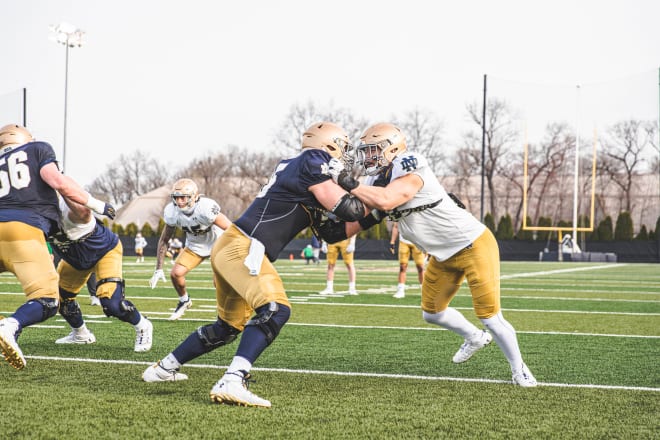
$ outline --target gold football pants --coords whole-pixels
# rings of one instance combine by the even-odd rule
[[[78,294],[86,282],[92,272],[96,272],[97,281],[107,278],[122,278],[122,263],[123,249],[121,241],[118,241],[117,245],[100,259],[94,267],[86,270],[78,270],[62,259],[58,265],[57,271],[60,277],[59,285],[63,289],[74,294]],[[116,289],[116,282],[108,282],[100,285],[97,290],[96,296],[99,298],[111,298]]]

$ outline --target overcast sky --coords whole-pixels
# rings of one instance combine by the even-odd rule
[[[51,143],[61,158],[63,130],[65,48],[49,40],[49,26],[67,21],[85,31],[84,46],[70,50],[66,173],[86,185],[111,162],[140,148],[174,168],[212,149],[230,144],[257,149],[272,148],[272,139],[292,105],[305,102],[349,108],[374,123],[415,108],[431,111],[446,123],[447,138],[459,137],[467,103],[481,101],[483,74],[488,74],[490,88],[529,99],[533,90],[544,90],[544,96],[562,96],[566,120],[576,119],[575,87],[583,83],[585,100],[591,83],[616,92],[616,102],[599,105],[604,108],[631,106],[643,116],[657,118],[660,57],[660,0],[451,1],[415,0],[254,1],[184,0],[10,0],[3,2],[1,34],[3,63],[0,72],[0,111],[5,123],[20,122],[19,90],[28,88],[28,126],[37,138]]]

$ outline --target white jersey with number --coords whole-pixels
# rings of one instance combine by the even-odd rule
[[[434,174],[425,157],[413,152],[406,152],[394,158],[391,178],[390,181],[408,174],[416,174],[423,180],[423,186],[410,200],[395,209],[403,214],[398,221],[399,233],[404,236],[421,250],[433,256],[439,261],[444,261],[471,244],[484,232],[485,226],[466,210],[459,207],[449,196]],[[376,177],[367,177],[366,184],[372,184]],[[415,207],[421,210],[414,211]]]
[[[215,219],[221,211],[220,206],[214,200],[201,196],[195,205],[192,214],[186,214],[179,208],[170,202],[164,209],[164,220],[167,225],[181,228],[186,234],[186,247],[196,254],[201,257],[209,257],[212,247],[217,238],[222,234],[223,230],[214,224]]]

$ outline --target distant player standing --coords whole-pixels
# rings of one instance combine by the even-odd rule
[[[404,238],[399,232],[398,223],[393,222],[390,241],[390,251],[394,255],[397,237],[399,241],[398,253],[399,269],[397,290],[393,297],[398,299],[405,298],[405,293],[408,263],[411,255],[417,269],[419,285],[422,286],[424,274],[424,265],[426,257],[425,253],[418,248],[412,243]]]
[[[134,248],[136,255],[136,263],[140,263],[144,262],[144,249],[147,245],[146,239],[142,235],[142,234],[138,232],[135,238]]]
[[[192,179],[184,178],[177,181],[173,186],[171,194],[172,203],[166,205],[163,217],[166,224],[158,241],[156,257],[156,269],[150,281],[151,289],[155,288],[159,280],[166,281],[162,268],[168,249],[169,240],[173,237],[177,227],[182,229],[186,235],[186,244],[176,260],[170,272],[171,281],[179,297],[175,310],[168,319],[176,320],[182,317],[187,309],[191,307],[192,301],[187,291],[185,277],[189,271],[197,267],[205,259],[209,257],[214,243],[221,234],[232,222],[223,214],[217,202],[200,194],[196,183]]]

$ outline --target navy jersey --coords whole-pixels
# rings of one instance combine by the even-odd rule
[[[312,221],[310,211],[314,209],[324,209],[307,188],[332,178],[328,173],[328,163],[331,157],[327,152],[317,149],[305,149],[300,154],[293,158],[282,160],[277,166],[269,181],[263,188],[252,203],[234,224],[250,236],[259,240],[265,246],[265,253],[271,262],[275,261],[281,250],[302,230],[311,225]]]
[[[19,221],[38,228],[48,234],[53,226],[57,224],[60,217],[57,194],[40,176],[40,171],[42,167],[52,162],[56,162],[56,157],[53,149],[48,143],[40,142],[31,142],[18,147],[8,147],[0,151],[0,222]]]
[[[75,240],[70,240],[62,230],[56,233],[49,238],[57,255],[78,270],[86,270],[95,266],[101,258],[111,250],[115,248],[119,240],[118,236],[98,221],[97,221],[93,231],[87,235]]]

